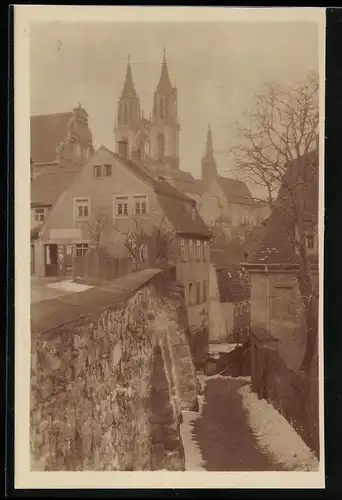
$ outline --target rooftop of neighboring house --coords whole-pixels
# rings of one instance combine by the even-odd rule
[[[57,148],[67,135],[67,126],[72,116],[72,112],[63,112],[65,113],[60,113],[44,115],[37,115],[31,116],[30,122],[31,152],[31,156],[33,163],[46,163],[55,161],[57,154]]]
[[[215,266],[216,270],[220,299],[221,302],[238,302],[245,301],[250,299],[250,288],[248,278],[246,274],[242,268],[235,268],[227,266]]]
[[[200,179],[194,178],[190,173],[179,170],[171,174],[172,180],[176,188],[185,193],[187,193],[200,196],[205,190],[205,186],[204,182]]]
[[[157,194],[158,201],[163,211],[178,233],[185,236],[196,236],[208,239],[212,238],[212,233],[203,221],[194,205],[190,206],[189,204],[180,203],[176,198],[163,194]]]
[[[247,262],[253,264],[297,264],[298,258],[293,239],[290,235],[294,235],[293,204],[291,200],[291,194],[289,190],[286,186],[294,186],[304,179],[307,188],[304,197],[304,228],[313,228],[318,223],[318,155],[316,150],[306,154],[306,161],[293,161],[288,164],[284,178],[284,182],[279,190],[276,202],[271,214],[267,220],[264,232],[257,247],[250,254]],[[308,257],[313,264],[317,262],[317,254],[310,254]]]
[[[69,112],[39,115],[32,115],[30,118],[30,137],[31,159],[34,164],[51,163],[58,161],[57,156],[57,149],[68,137],[68,132],[72,132],[76,122],[81,126],[77,128],[77,134],[81,140],[92,145],[92,135],[88,126],[88,114],[80,105]]]
[[[48,206],[54,206],[60,196],[71,184],[80,172],[79,168],[68,169],[68,168],[57,166],[47,171],[42,173],[31,181],[31,207]]]
[[[245,182],[239,180],[221,176],[218,175],[216,178],[218,183],[222,190],[226,198],[229,202],[238,204],[251,206],[255,206],[255,201],[250,190]]]

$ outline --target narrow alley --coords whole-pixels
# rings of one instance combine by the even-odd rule
[[[271,405],[250,393],[249,378],[235,378],[218,376],[208,377],[199,375],[203,390],[200,413],[184,412],[184,422],[182,432],[186,458],[186,470],[229,471],[273,471],[296,470],[314,470],[319,464],[314,456],[287,422]],[[268,424],[262,428],[261,422],[263,421]]]

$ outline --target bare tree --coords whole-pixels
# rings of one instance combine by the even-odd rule
[[[101,240],[101,238],[105,230],[108,226],[112,219],[104,212],[100,211],[91,221],[87,221],[88,229],[90,235],[93,242],[95,246],[95,251],[97,255],[99,255]]]
[[[141,217],[133,218],[129,228],[121,229],[116,220],[115,228],[124,238],[124,245],[127,250],[134,267],[139,262],[144,265],[147,264],[148,254],[150,250],[155,258],[155,263],[160,266],[166,265],[170,256],[172,243],[177,237],[176,233],[168,228],[166,222],[166,216],[163,214],[159,221],[150,219],[147,221]]]
[[[318,78],[316,74],[309,74],[307,78],[292,88],[283,88],[279,86],[269,86],[265,93],[256,96],[251,110],[247,116],[249,122],[247,126],[238,126],[239,143],[232,149],[237,170],[241,177],[266,188],[268,204],[273,211],[281,211],[288,239],[292,242],[299,261],[298,270],[298,282],[303,305],[306,330],[306,349],[301,368],[308,372],[317,353],[318,323],[318,298],[313,284],[312,271],[306,245],[308,232],[315,231],[317,224],[316,213],[308,217],[307,208],[308,194],[317,182],[317,206],[318,204],[318,158],[317,145],[319,118],[318,95]]]
[[[236,169],[239,176],[267,189],[267,201],[272,209],[275,202],[279,188],[283,183],[288,164],[293,161],[303,159],[316,145],[319,120],[318,97],[318,76],[312,72],[305,80],[290,88],[269,85],[263,93],[256,95],[252,104],[251,110],[246,113],[247,126],[237,125],[238,144],[232,148]]]
[[[143,264],[147,264],[147,248],[148,234],[146,230],[142,227],[141,222],[138,218],[132,218],[132,227],[124,229],[120,229],[117,219],[115,222],[115,228],[124,238],[124,245],[127,251],[132,264],[133,269],[135,270],[139,261]]]
[[[152,238],[154,242],[156,251],[156,256],[158,264],[163,266],[167,264],[168,260],[169,260],[172,242],[176,239],[177,236],[175,232],[170,230],[166,225],[166,217],[167,216],[163,215],[160,221],[153,223]]]

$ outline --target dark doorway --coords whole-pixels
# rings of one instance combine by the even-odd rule
[[[48,277],[54,277],[58,275],[57,256],[57,244],[47,244],[49,245],[45,245],[45,275]]]

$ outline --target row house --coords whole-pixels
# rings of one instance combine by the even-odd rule
[[[31,239],[30,245],[31,251],[31,275],[55,275],[57,266],[53,263],[57,258],[57,254],[52,256],[46,255],[45,260],[46,264],[44,268],[39,241],[39,232],[43,225],[47,216],[61,195],[80,172],[82,166],[94,152],[92,137],[88,122],[88,113],[79,105],[70,112],[42,115],[35,115],[30,117],[30,172],[31,184],[30,215]]]
[[[295,192],[297,185],[302,198],[303,208],[299,222],[303,228],[305,258],[315,293],[318,294],[319,275],[318,246],[318,220],[319,164],[318,149],[310,152],[299,160],[293,161],[288,164],[284,182],[279,191],[275,206],[267,221],[258,246],[249,254],[247,262],[243,264],[250,274],[251,280],[251,328],[270,334],[277,339],[278,351],[288,366],[298,370],[302,362],[306,346],[306,340],[304,310],[298,280],[298,275],[300,271],[300,262],[296,240],[295,218],[293,212],[292,196]]]

